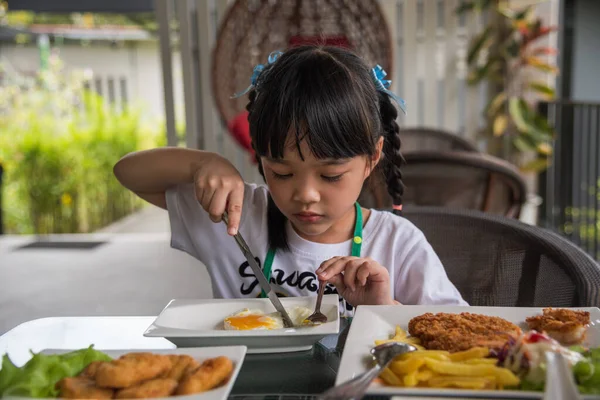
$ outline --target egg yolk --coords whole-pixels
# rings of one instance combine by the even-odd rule
[[[270,318],[263,315],[248,315],[244,316],[239,316],[229,317],[225,320],[234,328],[238,330],[249,330],[261,328],[272,329],[273,322]]]

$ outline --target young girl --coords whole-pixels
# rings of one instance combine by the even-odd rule
[[[328,282],[326,293],[339,293],[348,311],[354,306],[370,304],[466,304],[448,278],[440,261],[420,230],[400,215],[402,196],[400,140],[396,109],[390,97],[399,100],[385,88],[389,85],[380,69],[369,69],[357,55],[342,48],[305,46],[270,56],[268,65],[255,67],[249,92],[249,114],[250,132],[260,171],[267,186],[244,183],[239,173],[229,161],[216,154],[198,150],[178,148],[163,148],[129,154],[115,164],[114,173],[120,182],[143,199],[168,210],[172,232],[171,245],[201,260],[208,268],[215,298],[258,297],[261,292],[256,278],[231,235],[242,233],[277,293],[283,296],[301,296],[316,293],[319,279]],[[394,204],[394,213],[361,208],[356,202],[364,182],[381,163]],[[229,216],[228,227],[219,221],[226,210]]]

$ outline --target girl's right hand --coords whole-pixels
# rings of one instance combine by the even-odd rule
[[[241,217],[244,194],[244,183],[240,174],[232,164],[224,158],[215,154],[211,159],[201,164],[194,174],[194,180],[196,196],[201,205],[209,214],[211,220],[216,223],[221,222],[223,213],[227,211],[229,220],[228,227],[228,234],[233,235],[237,234]]]

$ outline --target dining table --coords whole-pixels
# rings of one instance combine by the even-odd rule
[[[83,316],[79,317],[49,317],[32,320],[21,324],[0,336],[0,355],[8,354],[12,362],[18,366],[25,364],[31,357],[32,352],[36,353],[45,350],[74,350],[88,347],[93,344],[96,350],[142,350],[173,349],[177,347],[165,338],[145,337],[143,334],[156,318],[155,316]],[[269,400],[302,400],[317,399],[319,394],[334,386],[347,334],[351,325],[351,319],[341,318],[339,334],[326,336],[314,345],[310,350],[284,353],[258,354],[247,354],[228,399]],[[394,396],[390,400],[414,399],[425,400],[441,399],[450,397]],[[370,399],[390,399],[384,396],[366,396]],[[503,399],[496,393],[493,399]],[[455,399],[463,397],[449,396]]]

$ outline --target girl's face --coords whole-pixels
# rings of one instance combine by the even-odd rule
[[[294,145],[286,146],[282,160],[275,160],[265,157],[261,158],[267,184],[274,202],[279,209],[291,222],[297,233],[307,240],[324,243],[334,243],[348,239],[347,235],[354,225],[354,204],[358,198],[364,182],[380,159],[383,140],[379,140],[375,154],[370,163],[366,155],[345,159],[325,160],[315,158],[305,141],[300,143],[300,149],[304,157],[303,161]]]

